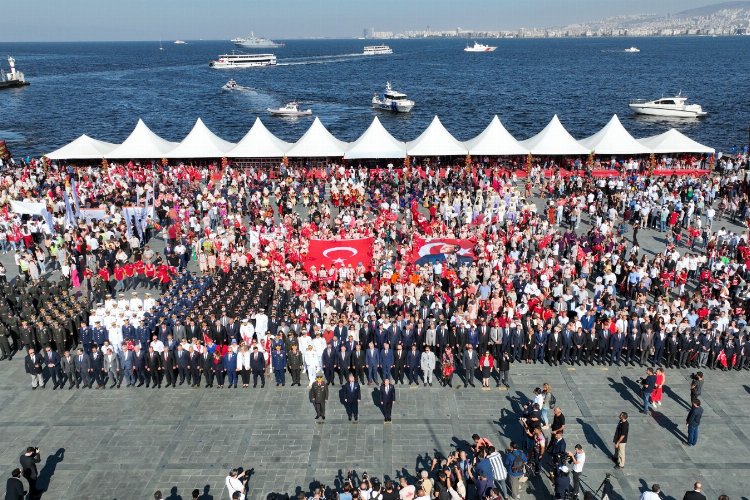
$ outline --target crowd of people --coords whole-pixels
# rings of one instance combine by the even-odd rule
[[[394,387],[398,384],[430,386],[510,386],[509,373],[515,363],[636,365],[659,367],[662,381],[667,368],[750,370],[750,332],[747,321],[750,246],[747,233],[749,168],[747,156],[722,157],[712,175],[652,176],[640,169],[624,169],[618,177],[581,175],[540,159],[517,171],[476,163],[459,166],[405,164],[374,169],[342,165],[307,167],[282,165],[273,170],[217,165],[126,164],[79,167],[36,161],[4,170],[0,190],[0,247],[15,256],[17,278],[0,269],[0,357],[23,353],[32,388],[92,388],[201,386],[211,388],[263,387],[272,374],[275,386],[302,385],[305,374],[313,403],[320,386],[352,384]],[[353,240],[372,237],[371,265],[305,267],[311,240]],[[472,248],[453,247],[417,260],[409,256],[418,237],[468,241]],[[50,218],[16,213],[13,202],[44,203]]]

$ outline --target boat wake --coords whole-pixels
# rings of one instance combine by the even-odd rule
[[[362,58],[367,57],[360,53],[353,53],[349,54],[328,55],[320,56],[314,56],[299,58],[293,58],[283,59],[277,62],[277,66],[295,66],[300,65],[323,64],[342,62],[347,62],[357,58]]]

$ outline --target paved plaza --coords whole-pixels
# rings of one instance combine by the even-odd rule
[[[687,448],[685,419],[689,395],[688,371],[668,371],[664,405],[651,418],[638,413],[637,378],[643,373],[639,367],[555,367],[513,364],[510,390],[471,388],[398,388],[392,426],[383,424],[381,411],[374,404],[373,388],[364,388],[359,424],[349,424],[337,390],[332,390],[325,424],[316,424],[306,388],[224,389],[133,389],[52,391],[50,387],[32,392],[19,355],[10,362],[0,362],[1,424],[0,463],[6,474],[18,464],[18,457],[29,444],[41,447],[41,483],[48,486],[44,499],[147,499],[159,488],[169,499],[188,498],[194,487],[206,491],[204,498],[225,499],[224,476],[233,467],[253,468],[249,498],[265,498],[272,492],[294,493],[297,488],[307,491],[316,482],[337,486],[350,468],[379,478],[415,475],[433,456],[467,446],[473,432],[487,437],[503,450],[511,440],[520,438],[518,419],[520,405],[535,386],[550,382],[567,419],[566,438],[569,448],[580,442],[588,454],[584,478],[589,489],[598,487],[607,472],[613,473],[614,499],[637,499],[647,484],[660,483],[666,499],[679,499],[695,480],[702,480],[709,500],[726,493],[733,499],[748,498],[747,473],[750,468],[750,419],[746,411],[750,384],[746,373],[707,372],[703,398],[705,410],[698,447]],[[629,412],[631,425],[625,470],[614,470],[610,457],[612,438],[620,410]],[[552,498],[546,478],[526,482],[523,498]]]

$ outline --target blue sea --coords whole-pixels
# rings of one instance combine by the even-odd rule
[[[467,40],[396,40],[387,42],[395,52],[389,56],[361,56],[365,40],[287,40],[284,48],[263,50],[277,54],[277,67],[222,70],[208,68],[209,61],[234,49],[229,41],[188,41],[187,45],[153,42],[66,43],[0,43],[0,54],[12,54],[32,86],[0,92],[0,139],[5,139],[16,156],[45,154],[84,133],[105,141],[122,142],[140,117],[160,136],[175,141],[183,139],[199,116],[214,132],[233,142],[241,139],[258,115],[275,135],[293,142],[309,127],[312,118],[288,119],[270,117],[265,110],[295,99],[311,109],[338,138],[349,141],[359,136],[375,115],[400,140],[413,140],[437,114],[457,139],[466,140],[478,134],[496,113],[515,138],[524,139],[541,130],[556,112],[564,125],[577,139],[594,133],[616,113],[634,136],[644,137],[675,127],[697,140],[726,152],[748,140],[750,85],[750,37],[685,37],[671,38],[553,39],[544,40],[514,39],[486,41],[499,47],[493,53],[464,53]],[[633,98],[656,98],[681,91],[710,113],[705,119],[676,121],[639,117],[629,112],[628,101]],[[409,115],[397,115],[371,110],[372,93],[381,92],[387,80],[418,103]],[[230,77],[251,90],[227,93],[220,88]],[[642,50],[636,54],[623,52],[633,44]]]

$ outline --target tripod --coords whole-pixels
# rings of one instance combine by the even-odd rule
[[[610,473],[605,473],[605,477],[600,485],[594,493],[595,497],[599,498],[598,497],[600,490],[603,494],[601,500],[609,500],[609,494],[613,492],[612,483],[611,485],[610,477],[613,475]]]

